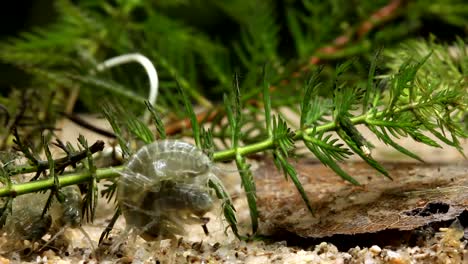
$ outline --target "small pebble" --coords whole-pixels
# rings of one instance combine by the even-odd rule
[[[49,249],[49,250],[43,252],[42,255],[43,256],[49,258],[47,259],[51,259],[55,257],[56,255],[54,251]]]
[[[374,245],[368,250],[371,250],[369,251],[375,255],[377,255],[382,251],[380,247],[376,245]]]

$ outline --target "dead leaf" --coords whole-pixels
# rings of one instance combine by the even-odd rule
[[[322,164],[301,160],[295,165],[303,185],[316,211],[314,216],[308,211],[293,184],[285,179],[284,175],[277,171],[275,167],[271,162],[267,162],[258,169],[255,173],[259,211],[262,224],[260,228],[262,234],[272,235],[276,233],[286,231],[305,238],[318,238],[327,237],[339,234],[347,235],[379,232],[385,230],[411,230],[435,222],[453,220],[468,208],[468,163],[455,164],[424,164],[390,163],[383,164],[390,173],[394,180],[387,179],[363,163],[349,163],[341,164],[343,168],[360,182],[363,186],[354,186],[344,181]]]

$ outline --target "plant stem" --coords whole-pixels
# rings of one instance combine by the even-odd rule
[[[269,138],[259,142],[246,146],[238,147],[237,152],[243,155],[247,155],[257,153],[265,150],[275,148],[274,144],[273,139]],[[307,135],[311,134],[315,129],[315,132],[324,132],[333,131],[337,128],[335,122],[329,122],[329,123],[312,128],[310,128],[303,130],[296,130],[293,138],[295,141],[302,140],[305,134]],[[373,111],[369,111],[369,113],[358,116],[351,118],[351,122],[355,125],[362,124],[366,124],[375,118],[378,118],[385,114],[385,111],[380,111],[374,115],[370,114]],[[236,153],[236,149],[229,149],[214,153],[213,156],[214,161],[223,161],[235,159]],[[417,108],[428,106],[428,104],[423,102],[424,103],[413,103],[406,105],[402,106],[398,109],[394,110],[393,113],[398,113],[411,110]]]
[[[216,152],[213,156],[213,161],[223,161],[235,159],[237,154],[244,156],[275,148],[275,142],[271,137],[262,141],[249,145],[241,146],[236,149],[230,149]],[[54,178],[41,180],[25,183],[15,184],[10,188],[7,186],[0,189],[0,197],[9,196],[14,196],[51,188],[54,184]],[[66,186],[85,182],[90,180],[92,176],[89,172],[81,172],[77,173],[72,173],[58,177],[60,186]],[[302,140],[304,136],[312,133],[333,131],[337,128],[335,122],[331,122],[312,128],[301,130],[297,130],[293,138],[295,141]],[[372,110],[369,110],[369,113],[351,118],[351,122],[355,125],[371,123],[373,119],[379,118],[383,115],[388,114],[383,110],[371,115]],[[119,177],[119,172],[125,167],[119,166],[120,167],[104,168],[96,170],[96,174],[97,180]],[[420,103],[411,103],[400,107],[392,112],[397,113],[409,111],[419,108],[430,106],[430,102],[424,102]],[[29,173],[37,170],[37,166],[21,166],[9,174]]]
[[[38,191],[48,189],[54,186],[54,178],[51,178],[12,185],[10,188],[6,187],[0,188],[0,197],[10,196],[15,197],[15,196]],[[63,187],[66,186],[77,184],[89,181],[92,177],[91,173],[87,171],[84,172],[72,173],[65,175],[59,176],[59,186]],[[104,179],[108,179],[118,177],[118,173],[123,169],[123,165],[118,167],[103,168],[96,170],[96,179],[99,180]]]

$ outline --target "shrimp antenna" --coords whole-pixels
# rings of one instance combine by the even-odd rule
[[[68,225],[63,227],[58,231],[58,232],[47,241],[47,243],[42,246],[39,250],[40,251],[41,251],[48,246],[59,236],[64,233],[65,229],[69,227]]]
[[[47,243],[42,246],[39,250],[40,251],[49,246],[56,238],[64,233],[66,229],[72,227],[69,225],[65,225],[67,226],[62,227],[58,232],[47,241]],[[77,229],[80,230],[83,235],[90,245],[92,251],[94,256],[95,252],[95,248],[89,235],[81,226],[78,226]]]

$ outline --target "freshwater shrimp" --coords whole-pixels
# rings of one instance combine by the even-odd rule
[[[50,228],[52,223],[52,217],[48,214],[43,215],[43,211],[47,198],[47,194],[43,193],[38,194],[26,194],[18,197],[13,200],[12,214],[7,217],[5,224],[2,228],[2,232],[5,234],[4,241],[1,248],[3,254],[7,253],[18,248],[23,249],[25,248],[24,241],[30,241],[34,246],[34,243],[39,241],[46,235]]]
[[[92,249],[94,249],[92,241],[87,233],[81,228],[81,195],[77,186],[68,186],[60,189],[64,197],[64,201],[61,203],[54,198],[51,207],[46,214],[42,215],[44,207],[49,196],[49,192],[43,193],[34,193],[22,195],[14,199],[12,214],[8,216],[5,225],[2,229],[6,234],[7,245],[1,247],[6,250],[4,253],[9,253],[26,248],[23,244],[25,240],[33,242],[33,250],[41,251],[53,242],[69,228],[75,228],[80,230],[88,241]],[[52,236],[47,242],[42,238],[47,234],[51,234]],[[37,250],[34,246],[34,242],[38,242],[43,245]]]
[[[127,224],[127,229],[135,232],[146,240],[163,239],[169,238],[174,239],[176,235],[185,235],[185,224],[199,224],[204,225],[210,220],[203,216],[214,208],[214,195],[208,186],[209,179],[215,177],[212,171],[211,160],[198,148],[186,142],[173,140],[163,140],[143,147],[130,159],[125,169],[121,174],[118,190],[118,200]]]
[[[88,242],[93,253],[95,250],[93,243],[90,237],[87,232],[83,229],[81,225],[82,221],[82,199],[81,194],[79,188],[75,185],[64,187],[61,190],[65,200],[61,203],[55,200],[50,210],[50,214],[52,215],[52,220],[51,233],[55,233],[49,240],[41,249],[45,248],[51,243],[58,237],[64,233],[68,228],[77,229],[81,232]]]

